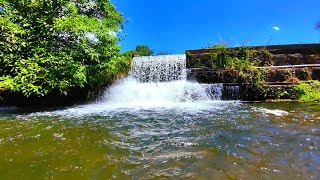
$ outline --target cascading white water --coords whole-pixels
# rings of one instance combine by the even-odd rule
[[[131,72],[130,70],[130,75],[140,82],[168,82],[178,80],[182,80],[186,79],[186,55],[161,55],[159,56],[150,56],[134,57],[132,63]]]
[[[200,101],[220,100],[222,95],[222,84],[200,84],[196,82],[187,81],[186,74],[186,54],[181,55],[171,55],[153,56],[137,57],[133,58],[131,70],[129,76],[116,84],[107,90],[104,101],[119,103],[134,104],[143,106],[147,106],[159,105],[163,106],[167,105],[171,105],[175,103],[182,103]]]
[[[133,58],[132,67],[129,76],[119,81],[112,86],[107,88],[102,98],[96,102],[84,105],[77,106],[61,111],[42,113],[41,114],[49,115],[70,116],[102,115],[119,111],[129,111],[132,113],[140,112],[140,110],[148,110],[155,109],[155,112],[160,113],[169,109],[172,111],[177,111],[180,113],[196,113],[206,111],[206,110],[211,111],[214,109],[225,109],[230,102],[220,101],[222,97],[223,85],[221,84],[200,84],[197,82],[188,81],[186,75],[186,55],[167,55],[165,56],[137,57]]]

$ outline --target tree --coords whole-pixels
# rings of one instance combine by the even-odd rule
[[[120,57],[120,49],[116,33],[122,27],[123,17],[109,0],[26,0],[20,1],[4,0],[0,0],[0,91],[21,92],[26,96],[34,95],[43,96],[53,91],[57,90],[66,95],[70,89],[74,87],[96,87],[104,84],[115,76],[118,72],[128,68],[129,64],[125,59]]]
[[[153,52],[148,46],[144,45],[137,45],[136,48],[136,55],[141,56],[149,56],[153,54]]]

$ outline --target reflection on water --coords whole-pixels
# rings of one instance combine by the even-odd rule
[[[224,178],[277,178],[320,179],[320,103],[294,103],[244,104],[237,102],[205,101],[201,103],[174,104],[170,106],[147,107],[147,108],[114,107],[110,104],[101,104],[79,106],[52,111],[31,112],[25,109],[7,108],[0,108],[0,179],[10,179],[23,178],[36,179],[53,178],[57,179],[66,178],[80,178],[103,179],[109,178],[124,179],[177,178],[205,179]]]

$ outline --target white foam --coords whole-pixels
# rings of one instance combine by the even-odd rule
[[[166,56],[139,57],[134,59],[129,77],[123,79],[105,90],[103,97],[97,102],[85,105],[72,107],[64,110],[42,113],[42,115],[80,116],[95,115],[103,115],[117,111],[130,111],[134,113],[143,110],[155,110],[156,112],[167,111],[168,109],[181,112],[196,113],[200,111],[215,110],[226,108],[229,103],[231,102],[221,101],[223,87],[222,84],[200,84],[196,82],[191,82],[187,80],[185,75],[186,69],[186,55],[170,55]]]
[[[182,80],[167,82],[157,83],[159,82],[140,83],[131,77],[125,79],[106,90],[103,100],[104,102],[108,101],[116,103],[141,103],[141,102],[149,104],[151,103],[158,104],[172,102],[189,102],[213,100],[220,100],[222,95],[222,88],[223,88],[221,84],[201,84],[194,82],[190,82],[186,80]]]
[[[260,109],[259,110],[259,111],[264,113],[276,115],[274,116],[285,116],[289,115],[289,112],[283,110],[275,109],[270,109],[262,108]]]

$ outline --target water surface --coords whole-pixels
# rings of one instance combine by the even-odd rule
[[[202,84],[186,80],[186,55],[171,55],[151,57],[135,57],[128,77],[123,79],[106,90],[104,96],[95,103],[57,109],[45,110],[11,108],[1,107],[0,112],[0,179],[166,179],[239,179],[275,178],[320,179],[320,103],[276,103],[246,104],[235,101],[221,101],[223,89],[222,84]],[[230,95],[237,97],[237,88],[231,88]]]
[[[6,108],[0,108],[0,179],[14,179],[75,178],[104,179],[108,178],[125,179],[178,178],[203,179],[226,178],[279,178],[320,179],[320,103],[268,103],[246,104],[235,101],[204,101],[195,103],[191,102],[178,104],[151,106],[128,106],[120,107],[114,104],[102,103],[64,108],[56,110],[38,111],[28,109]]]

